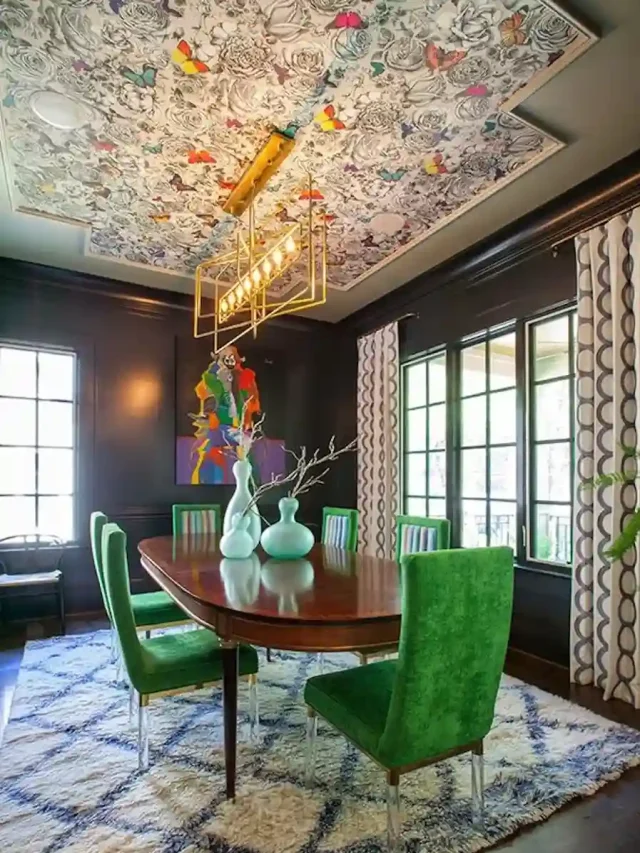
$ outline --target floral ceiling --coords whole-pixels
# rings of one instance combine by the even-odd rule
[[[3,148],[15,209],[78,221],[88,226],[86,252],[130,263],[149,265],[189,274],[200,261],[231,248],[237,221],[221,211],[230,190],[275,126],[296,136],[295,150],[257,200],[257,220],[267,228],[298,216],[307,172],[311,171],[329,222],[329,285],[347,289],[402,251],[557,150],[560,142],[516,117],[510,110],[594,40],[554,4],[537,0],[273,0],[0,0],[0,97],[3,121]]]

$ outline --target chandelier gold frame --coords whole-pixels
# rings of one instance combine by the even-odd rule
[[[213,355],[251,331],[255,339],[259,326],[268,319],[320,306],[326,302],[327,282],[327,238],[326,213],[315,205],[313,178],[309,174],[306,192],[308,205],[305,215],[274,238],[265,230],[261,231],[256,227],[254,205],[255,197],[293,147],[293,140],[275,132],[245,172],[225,205],[225,209],[237,215],[248,209],[248,229],[244,232],[239,222],[234,249],[203,262],[196,267],[193,325],[194,338],[213,336]],[[269,292],[274,281],[296,266],[302,258],[306,264],[303,283],[291,285],[291,295],[286,298],[273,298]]]

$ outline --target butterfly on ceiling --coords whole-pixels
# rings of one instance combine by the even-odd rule
[[[220,220],[211,214],[196,214],[197,218],[204,222],[207,226],[211,228],[215,228],[219,224]]]
[[[276,218],[281,222],[285,223],[292,222],[296,222],[297,220],[289,215],[288,211],[286,207],[282,206],[275,214]]]
[[[458,64],[467,56],[467,52],[463,50],[459,50],[447,51],[433,43],[428,43],[425,48],[425,57],[427,65],[435,71],[446,71]]]
[[[386,182],[396,182],[400,180],[406,173],[406,169],[400,169],[393,171],[391,171],[386,168],[383,168],[378,171],[378,175]]]
[[[182,178],[176,173],[174,173],[169,183],[177,192],[195,191],[195,187],[188,185],[183,183]]]
[[[106,140],[94,139],[92,143],[95,149],[99,151],[104,151],[108,153],[112,153],[117,147],[117,145]]]
[[[332,22],[326,26],[326,29],[359,29],[365,27],[366,24],[358,13],[353,11],[352,11],[338,13]]]
[[[370,62],[372,70],[370,76],[374,78],[384,73],[387,67],[382,62],[374,60]]]
[[[374,241],[373,234],[368,234],[361,242],[362,247],[373,247],[377,248],[377,244]]]
[[[517,11],[499,24],[499,29],[501,36],[502,43],[507,47],[524,45],[527,40],[527,35],[522,28],[525,21],[525,15]]]
[[[443,153],[437,152],[435,154],[425,159],[424,164],[425,172],[430,175],[439,175],[448,173],[448,169],[444,163]]]
[[[351,163],[344,166],[344,171],[347,172],[356,173],[360,170],[358,168],[355,164]]]
[[[156,224],[161,223],[165,223],[170,221],[171,215],[168,213],[159,213],[157,214],[149,214],[150,217]]]
[[[224,180],[219,180],[218,183],[219,187],[224,190],[233,190],[236,186],[235,182]]]
[[[193,149],[188,152],[188,163],[190,164],[203,163],[212,164],[216,163],[216,159],[206,150],[199,150]]]
[[[273,68],[276,73],[279,85],[282,85],[289,79],[292,77],[291,71],[281,66],[276,63],[273,63]]]
[[[345,74],[345,69],[339,67],[334,69],[328,68],[325,72],[322,78],[322,85],[337,88],[338,84]]]
[[[150,154],[158,154],[162,153],[163,149],[163,143],[145,143],[142,147],[142,152]]]
[[[238,119],[234,118],[227,118],[225,123],[227,128],[231,129],[233,128],[238,129],[242,128],[243,124]]]
[[[315,116],[314,121],[320,125],[322,131],[328,132],[345,129],[346,127],[344,123],[336,117],[335,105],[327,104],[322,111]]]
[[[141,88],[149,87],[150,88],[155,87],[157,73],[157,69],[151,65],[145,64],[141,72],[137,72],[128,67],[124,66],[120,67],[120,74],[126,79]]]
[[[401,122],[401,131],[402,139],[406,139],[409,135],[415,132],[416,128],[413,124],[405,123],[407,122]]]
[[[324,196],[319,190],[314,188],[311,191],[308,189],[303,190],[299,197],[299,200],[308,200],[317,201],[324,200]]]
[[[171,57],[174,62],[179,65],[184,73],[191,75],[199,73],[204,73],[210,71],[209,66],[195,57],[189,44],[182,38],[172,52]]]
[[[89,65],[83,60],[75,60],[72,64],[72,68],[77,72],[85,72],[91,70]]]
[[[485,97],[489,95],[489,90],[487,86],[483,84],[476,84],[470,86],[462,92],[455,97]]]

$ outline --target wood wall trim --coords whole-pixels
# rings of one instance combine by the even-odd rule
[[[405,312],[410,311],[421,297],[463,280],[469,288],[510,269],[539,254],[551,250],[580,233],[627,210],[640,205],[640,154],[639,150],[494,234],[368,305],[343,320],[341,325],[357,334],[363,334]]]

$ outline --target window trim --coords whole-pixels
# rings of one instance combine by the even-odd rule
[[[36,354],[36,379],[35,396],[31,397],[9,395],[0,393],[0,399],[29,401],[35,403],[35,444],[11,445],[0,444],[0,447],[20,449],[33,449],[35,453],[35,492],[6,493],[2,497],[33,497],[35,501],[35,525],[38,529],[39,497],[70,497],[72,505],[71,516],[72,529],[70,538],[65,541],[65,547],[76,545],[79,541],[79,495],[81,483],[78,464],[80,441],[79,414],[80,372],[79,353],[72,347],[45,343],[31,342],[9,338],[0,338],[0,348],[25,350]],[[39,374],[40,366],[38,357],[39,353],[71,356],[73,360],[73,381],[71,400],[39,396]],[[39,450],[72,450],[72,490],[70,495],[59,493],[43,493],[38,491],[39,479]],[[72,426],[72,447],[62,447],[58,445],[40,444],[39,439],[39,402],[60,403],[71,406]],[[17,536],[30,531],[17,531]]]
[[[534,414],[532,403],[533,373],[531,361],[533,356],[532,339],[535,326],[559,316],[568,316],[569,332],[569,378],[570,456],[570,511],[573,518],[575,479],[575,353],[576,303],[571,300],[524,318],[508,322],[477,332],[451,344],[435,347],[402,362],[401,404],[401,508],[406,511],[407,496],[405,489],[407,474],[407,412],[412,410],[405,407],[406,389],[406,369],[445,354],[446,374],[446,513],[452,524],[452,547],[461,547],[462,497],[462,450],[472,449],[471,445],[462,447],[462,400],[482,396],[487,400],[485,435],[487,444],[477,446],[486,453],[487,485],[485,498],[477,498],[485,503],[487,519],[490,519],[490,449],[502,447],[515,447],[516,463],[516,501],[504,499],[508,503],[516,505],[516,525],[513,561],[521,568],[567,578],[571,571],[571,564],[533,558],[531,546],[534,534],[532,518],[535,510],[533,475],[534,470],[533,455],[536,444],[532,439],[532,425]],[[516,398],[515,442],[502,442],[490,445],[490,397],[493,392],[514,389]],[[515,386],[503,389],[490,389],[491,340],[510,333],[515,334]],[[485,343],[485,390],[462,397],[462,354],[465,348]],[[428,511],[430,497],[427,459],[426,506]],[[414,406],[413,410],[428,408],[428,365],[426,371],[427,393],[425,407]],[[574,546],[574,532],[570,523],[571,554]],[[429,454],[427,422],[427,447],[425,454]]]

